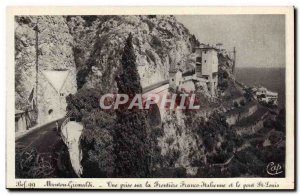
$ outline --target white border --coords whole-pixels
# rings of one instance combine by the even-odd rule
[[[7,170],[6,174],[7,180],[6,187],[11,188],[16,188],[16,182],[20,181],[35,182],[37,188],[45,188],[45,182],[48,181],[69,183],[71,181],[77,183],[83,183],[88,180],[94,183],[96,189],[116,189],[114,188],[106,188],[106,181],[110,181],[127,183],[131,182],[144,184],[146,181],[153,182],[157,181],[178,183],[184,180],[190,183],[198,183],[203,181],[208,182],[212,181],[216,183],[227,183],[225,184],[240,182],[241,188],[228,188],[231,189],[242,189],[243,183],[249,183],[261,181],[265,182],[270,181],[279,185],[278,189],[294,189],[294,24],[293,7],[9,7],[7,10],[7,38],[6,87],[6,125],[7,133],[6,154]],[[34,179],[29,180],[23,179],[15,179],[14,155],[15,149],[14,144],[15,140],[14,125],[14,97],[14,69],[14,15],[86,15],[104,15],[108,14],[123,15],[152,14],[171,15],[194,15],[192,14],[205,15],[248,14],[286,14],[286,99],[287,105],[286,109],[287,127],[286,141],[287,145],[286,162],[286,178],[231,178],[197,179],[195,178],[189,179],[180,178],[172,179],[98,179]],[[154,189],[152,188],[137,188],[140,189]],[[273,189],[271,188],[258,188],[261,189]],[[160,189],[171,189],[169,188],[157,188]],[[217,189],[215,188],[204,188],[207,189]],[[59,187],[56,189],[63,189]]]

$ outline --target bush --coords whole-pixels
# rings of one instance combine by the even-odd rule
[[[169,145],[170,145],[174,142],[174,138],[172,137],[170,137],[166,139],[166,143]]]
[[[218,84],[218,87],[222,92],[226,90],[227,89],[229,85],[228,86],[228,81],[226,80],[222,80],[224,81],[220,81]]]
[[[245,101],[243,100],[241,100],[240,103],[241,106],[245,106]]]
[[[239,106],[237,102],[234,102],[234,107],[236,108],[240,107]]]
[[[80,16],[84,19],[85,23],[86,28],[87,27],[91,26],[93,22],[97,19],[97,16],[93,15],[87,15],[85,16]]]
[[[83,122],[85,127],[81,136],[81,144],[83,151],[83,158],[82,163],[84,170],[84,177],[113,177],[114,167],[114,161],[113,138],[114,123],[115,121],[114,117],[104,112],[103,112],[96,109],[83,117]]]
[[[45,160],[37,151],[35,148],[22,146],[18,146],[16,147],[15,156],[15,164],[16,178],[49,178],[53,177],[54,172],[55,168],[50,161]]]
[[[82,167],[83,165],[83,177],[113,177],[114,167],[114,160],[113,143],[112,136],[114,128],[115,118],[115,114],[113,110],[101,110],[99,106],[99,100],[102,94],[99,90],[91,88],[92,89],[79,89],[75,95],[69,95],[66,99],[68,104],[67,109],[70,114],[71,112],[71,117],[75,117],[77,122],[82,122],[84,127],[81,137],[80,141],[83,154]]]
[[[174,168],[169,168],[163,167],[165,168],[161,168],[156,171],[155,172],[153,176],[156,178],[183,178],[187,177],[186,169],[182,167]]]

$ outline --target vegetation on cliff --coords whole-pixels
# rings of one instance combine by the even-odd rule
[[[128,109],[128,105],[124,105],[124,107],[119,107],[117,111],[117,122],[113,138],[114,146],[114,151],[116,156],[115,165],[115,175],[118,177],[149,177],[149,140],[147,136],[148,127],[146,121],[146,114],[144,110],[139,110],[138,108]],[[118,90],[119,94],[125,94],[129,95],[129,98],[133,98],[137,94],[142,94],[142,89],[139,76],[136,65],[136,59],[132,43],[132,36],[130,33],[125,44],[124,50],[121,61],[123,72],[117,79]]]
[[[183,25],[178,22],[174,16],[151,16],[143,15],[121,16],[68,16],[66,19],[70,33],[74,39],[73,52],[74,50],[74,57],[77,69],[77,80],[78,88],[85,87],[96,87],[105,91],[110,91],[112,88],[117,89],[115,79],[121,72],[121,61],[124,44],[128,34],[132,32],[133,38],[132,42],[136,58],[137,66],[141,79],[141,86],[148,86],[158,81],[162,81],[168,78],[169,67],[172,65],[185,69],[185,65],[192,50],[195,45],[199,45],[199,41]]]
[[[115,113],[109,110],[104,110],[100,109],[99,104],[99,100],[102,94],[99,90],[92,88],[90,89],[81,89],[74,95],[69,95],[67,98],[68,107],[67,108],[69,114],[70,112],[70,117],[77,121],[82,123],[84,127],[83,132],[81,136],[81,147],[83,151],[83,156],[82,165],[84,170],[83,177],[113,177],[114,169],[114,162],[113,139],[113,132],[115,120]]]

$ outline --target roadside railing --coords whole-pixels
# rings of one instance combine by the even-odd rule
[[[68,140],[68,131],[67,126],[66,126],[69,121],[70,121],[70,117],[69,117],[65,119],[61,125],[61,135],[62,139],[67,146],[69,145]],[[65,133],[66,131],[66,136],[65,134],[64,136],[63,129],[66,128]]]

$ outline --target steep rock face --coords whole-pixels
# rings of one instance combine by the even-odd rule
[[[165,165],[163,166],[177,168],[181,167],[185,168],[187,175],[195,175],[197,172],[197,167],[195,167],[194,162],[198,161],[200,162],[204,162],[206,161],[204,153],[204,148],[198,146],[202,144],[202,138],[193,132],[187,126],[184,118],[186,117],[182,112],[178,111],[175,113],[168,113],[165,118],[164,124],[163,126],[164,132],[163,136],[158,138],[158,144],[161,149],[161,155],[163,156]]]
[[[35,76],[36,72],[35,67],[35,37],[34,24],[33,22],[34,18],[30,17],[16,17],[15,28],[15,87],[16,109],[23,109],[30,104],[27,100],[33,87],[35,84]]]
[[[58,110],[65,112],[64,108],[66,105],[64,96],[69,94],[64,93],[75,93],[77,89],[76,82],[76,70],[72,48],[73,40],[65,20],[63,16],[19,16],[15,18],[15,58],[16,94],[16,109],[25,109],[33,105],[30,96],[33,90],[33,100],[35,100],[36,94],[36,57],[38,56],[38,105],[37,109],[41,119],[46,117],[41,115],[46,115],[50,110],[44,106],[51,104],[55,107],[59,106]],[[49,71],[50,70],[63,71],[67,70],[69,73],[67,78],[60,89],[64,92],[56,89],[55,88],[49,79],[46,78],[43,71]],[[38,23],[38,54],[37,56],[35,45],[37,40],[35,29],[34,28]],[[44,93],[50,90],[54,92],[48,93]],[[56,108],[50,108],[55,112]],[[52,80],[56,80],[53,77]],[[49,103],[49,98],[51,99]]]
[[[77,88],[88,88],[93,87],[105,92],[111,92],[116,89],[115,78],[121,71],[120,59],[122,55],[125,41],[129,33],[133,33],[133,43],[137,60],[138,69],[143,87],[168,79],[170,66],[177,68],[187,69],[196,63],[191,53],[196,40],[182,24],[178,23],[173,16],[47,16],[39,17],[39,71],[45,70],[68,69],[71,75],[66,84],[66,93],[73,93]],[[185,116],[181,113],[167,115],[164,125],[164,135],[158,138],[158,145],[161,149],[161,153],[168,161],[166,166],[175,167],[184,167],[189,175],[195,175],[197,171],[194,166],[195,162],[206,163],[206,158],[204,153],[205,147],[201,146],[203,141],[201,137],[190,130],[184,120]],[[35,85],[35,59],[36,55],[35,44],[35,33],[34,28],[36,21],[36,17],[17,17],[15,25],[16,43],[16,107],[22,109],[29,105],[28,98]],[[40,109],[45,116],[50,109],[49,104],[53,107],[60,104],[51,99],[58,99],[64,103],[64,97],[60,97],[60,93],[50,97],[49,93],[56,93],[41,72],[39,88],[48,88],[39,92],[39,105],[45,105]],[[48,97],[44,97],[46,93]]]
[[[168,79],[168,73],[170,66],[185,68],[188,57],[192,50],[193,38],[189,31],[172,16],[98,16],[82,17],[76,16],[67,18],[68,24],[70,31],[73,36],[76,43],[73,49],[75,54],[75,60],[78,70],[77,79],[78,87],[99,87],[105,91],[111,91],[115,86],[115,77],[120,73],[120,60],[125,40],[130,32],[133,34],[133,42],[137,59],[138,70],[141,77],[142,86],[145,87],[163,80]]]
[[[74,40],[74,45],[73,49],[77,70],[77,82],[78,88],[90,88],[94,87],[104,92],[111,92],[116,90],[115,77],[118,76],[121,70],[120,60],[122,55],[125,40],[131,32],[133,36],[133,41],[136,57],[136,62],[141,79],[141,83],[143,87],[151,85],[169,78],[169,72],[170,66],[177,68],[188,69],[195,65],[195,57],[191,54],[196,40],[182,24],[178,23],[173,16],[70,16],[66,18],[70,32],[73,36]],[[176,116],[168,115],[164,127],[164,133],[162,137],[158,138],[158,145],[161,149],[161,154],[165,160],[166,166],[175,167],[184,167],[189,175],[195,175],[197,171],[191,163],[200,159],[204,156],[202,149],[199,150],[198,145],[202,143],[201,138],[186,128],[182,113],[178,113]]]

